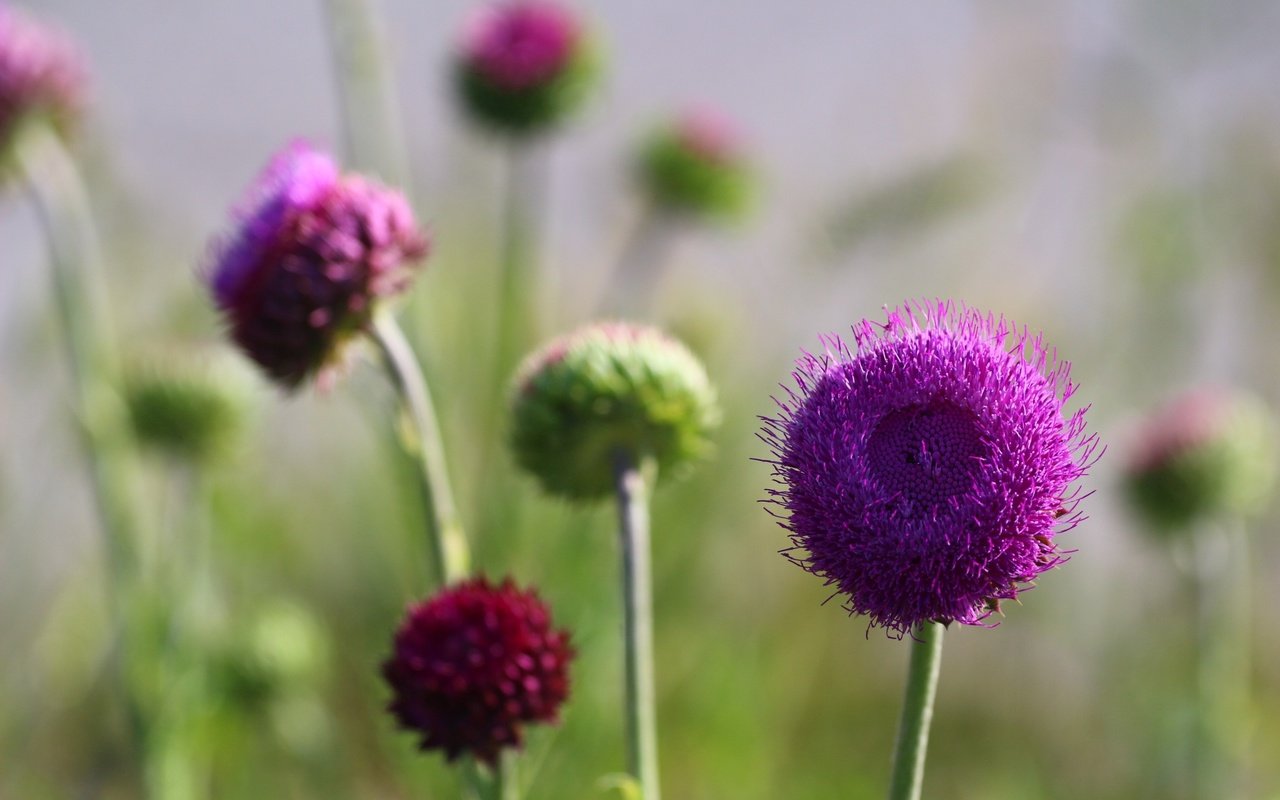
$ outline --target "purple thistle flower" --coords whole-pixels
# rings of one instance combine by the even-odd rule
[[[461,44],[462,58],[474,71],[496,87],[511,91],[525,90],[553,79],[569,62],[581,36],[579,21],[568,11],[558,5],[542,2],[522,2],[504,6],[489,6],[476,10],[465,24]]]
[[[495,586],[482,577],[446,588],[427,601],[410,608],[395,638],[393,655],[383,664],[383,674],[394,694],[389,709],[403,728],[421,733],[421,749],[440,749],[450,762],[465,753],[493,765],[503,747],[521,747],[524,722],[554,723],[569,691],[568,665],[574,654],[567,631],[553,629],[549,611],[533,590],[521,591],[508,579]]]
[[[73,122],[83,105],[87,77],[82,58],[74,44],[59,32],[45,27],[0,2],[0,157],[12,144],[12,140],[21,121],[31,115],[44,115],[60,128],[65,129]]]
[[[404,195],[357,175],[342,175],[332,158],[302,142],[294,142],[276,155],[251,188],[244,202],[233,211],[235,230],[214,242],[207,279],[216,305],[225,314],[233,340],[272,378],[290,390],[315,374],[326,380],[341,360],[342,345],[368,327],[377,300],[403,291],[411,281],[414,263],[428,252],[429,240],[416,223]]]
[[[778,418],[764,418],[763,438],[774,450],[774,476],[782,488],[769,491],[771,502],[780,506],[794,546],[784,553],[846,596],[846,608],[901,636],[926,620],[979,625],[1003,600],[1012,599],[1038,575],[1064,561],[1054,536],[1078,524],[1080,492],[1072,486],[1096,460],[1097,436],[1085,433],[1085,407],[1066,416],[1064,406],[1075,391],[1067,363],[1056,360],[1056,352],[1007,320],[940,300],[892,309],[883,325],[865,319],[854,327],[855,349],[831,336],[824,356],[804,355],[793,374],[798,389],[789,391]]]

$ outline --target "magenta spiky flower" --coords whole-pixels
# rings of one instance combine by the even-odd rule
[[[473,12],[464,27],[457,58],[460,95],[468,112],[482,123],[512,133],[528,133],[554,123],[579,106],[597,76],[597,57],[581,22],[575,13],[555,3],[538,0],[520,0],[508,3],[489,5]]]
[[[533,590],[521,591],[508,579],[495,586],[482,577],[448,587],[427,601],[410,608],[394,640],[394,654],[383,664],[383,674],[394,694],[389,709],[403,728],[420,733],[422,750],[441,749],[450,762],[464,753],[494,765],[502,748],[522,746],[524,723],[554,723],[569,691],[568,665],[574,655],[567,631],[553,628],[550,612]]]
[[[80,53],[71,41],[60,33],[37,23],[0,2],[0,162],[11,145],[20,123],[28,117],[43,116],[59,128],[65,128],[72,123],[82,107],[87,76]]]
[[[214,242],[208,279],[214,301],[227,320],[234,342],[274,380],[290,390],[314,375],[324,377],[340,362],[344,343],[367,329],[378,300],[407,289],[417,260],[425,256],[429,244],[402,194],[358,175],[341,174],[333,158],[302,142],[294,142],[276,155],[251,188],[243,204],[234,211],[235,230]]]
[[[1085,407],[1069,414],[1064,407],[1075,391],[1068,368],[1044,342],[1000,318],[948,302],[910,304],[890,311],[884,324],[865,320],[854,326],[855,349],[832,336],[823,355],[804,355],[793,374],[798,388],[789,391],[778,418],[766,418],[762,437],[774,450],[774,475],[782,488],[770,491],[771,501],[781,507],[794,546],[784,553],[843,593],[847,609],[900,636],[926,620],[979,625],[1003,600],[1015,598],[1036,576],[1064,560],[1054,537],[1081,520],[1075,506],[1082,495],[1074,485],[1093,463],[1097,436],[1085,434]]]

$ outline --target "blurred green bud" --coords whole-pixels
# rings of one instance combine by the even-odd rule
[[[1149,417],[1142,426],[1126,470],[1125,483],[1131,506],[1158,532],[1178,532],[1188,530],[1195,522],[1221,515],[1246,515],[1260,512],[1275,482],[1277,470],[1277,428],[1270,410],[1256,397],[1219,390],[1203,390],[1185,395]]]
[[[686,347],[655,328],[618,323],[596,323],[557,339],[529,357],[517,374],[512,399],[513,421],[511,441],[517,463],[537,478],[547,492],[570,499],[588,500],[608,496],[613,490],[613,461],[620,452],[654,464],[662,475],[675,472],[708,450],[710,432],[718,425],[720,415],[714,391],[703,366]]]
[[[234,633],[214,662],[215,682],[226,699],[239,708],[253,712],[268,708],[293,696],[314,691],[323,679],[329,659],[329,642],[325,631],[313,615],[303,607],[289,601],[275,601],[259,610],[248,624]]]
[[[210,462],[231,449],[244,429],[250,406],[251,385],[249,376],[235,360],[196,350],[188,351],[175,350],[156,353],[136,360],[129,365],[124,384],[124,394],[134,435],[143,444],[193,462]]]
[[[671,213],[710,219],[735,220],[742,218],[753,204],[755,183],[749,162],[744,156],[737,131],[727,120],[705,109],[687,112],[660,129],[646,141],[639,152],[637,170],[641,187],[655,208]]]

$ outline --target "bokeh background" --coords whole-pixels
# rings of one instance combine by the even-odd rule
[[[673,108],[710,104],[739,122],[762,179],[756,216],[735,228],[685,230],[670,249],[657,317],[705,358],[727,412],[713,461],[656,494],[654,512],[659,709],[664,787],[673,800],[879,798],[885,786],[908,646],[847,617],[819,582],[777,555],[787,539],[759,504],[770,478],[755,431],[800,349],[906,298],[950,296],[1042,329],[1073,366],[1093,426],[1110,448],[1089,479],[1088,519],[1064,541],[1078,551],[993,630],[954,630],[948,640],[925,789],[928,798],[1184,798],[1193,678],[1193,614],[1177,557],[1126,514],[1116,484],[1135,415],[1177,389],[1216,381],[1280,398],[1280,6],[1268,0],[1049,0],[1036,4],[819,2],[580,2],[609,48],[608,81],[589,111],[544,146],[549,179],[536,306],[546,335],[586,320],[636,206],[627,163],[639,135]],[[204,476],[158,457],[149,463],[151,496],[169,538],[205,528],[226,596],[209,707],[189,745],[208,765],[218,797],[455,797],[454,776],[392,727],[377,670],[402,609],[429,586],[411,485],[389,454],[389,392],[367,364],[330,393],[287,397],[257,384],[251,432],[232,457]],[[80,146],[108,252],[115,317],[127,350],[219,339],[196,270],[228,207],[274,149],[299,134],[340,149],[344,142],[322,4],[315,0],[193,2],[30,0],[23,7],[63,26],[85,46],[93,68],[93,115]],[[610,508],[576,509],[545,498],[503,456],[479,473],[501,431],[475,410],[495,390],[489,371],[502,162],[491,140],[464,124],[452,103],[445,62],[468,2],[381,2],[413,174],[412,198],[436,235],[436,252],[403,311],[434,383],[458,490],[485,570],[537,584],[579,643],[574,696],[561,728],[531,737],[532,799],[607,797],[597,779],[623,767],[615,532]],[[108,710],[99,538],[77,449],[39,229],[19,195],[0,201],[0,798],[129,797],[116,762],[120,722]],[[1271,514],[1253,525],[1253,700],[1247,797],[1280,798],[1280,639],[1270,611],[1280,605],[1280,544]]]

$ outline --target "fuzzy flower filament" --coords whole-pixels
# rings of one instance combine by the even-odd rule
[[[825,354],[801,358],[794,373],[795,384],[776,418],[766,419],[762,436],[774,451],[774,474],[781,487],[770,492],[794,543],[790,557],[844,594],[848,611],[869,616],[871,623],[902,635],[926,620],[978,625],[1004,600],[1012,599],[1041,573],[1063,561],[1054,537],[1078,522],[1076,481],[1085,474],[1096,452],[1096,437],[1085,433],[1085,408],[1068,415],[1063,408],[1074,393],[1067,362],[1058,362],[1052,349],[1005,320],[961,306],[940,302],[893,309],[884,324],[865,320],[854,327],[854,349],[833,337]]]

